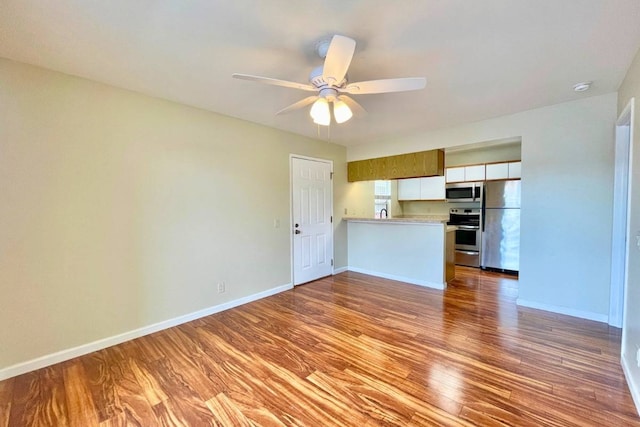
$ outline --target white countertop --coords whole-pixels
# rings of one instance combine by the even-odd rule
[[[357,217],[344,217],[343,220],[351,222],[367,222],[384,224],[385,223],[410,223],[417,224],[415,223],[430,224],[445,224],[449,219],[449,215],[426,215],[422,216],[402,216],[387,218],[383,218],[379,219],[375,218]]]

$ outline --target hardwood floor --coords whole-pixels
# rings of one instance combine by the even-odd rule
[[[274,296],[40,370],[0,382],[0,426],[216,425],[315,426],[434,425],[611,426],[640,424],[620,366],[620,331],[602,324],[515,306],[517,282],[508,276],[458,267],[458,278],[443,292],[350,272],[314,282]]]

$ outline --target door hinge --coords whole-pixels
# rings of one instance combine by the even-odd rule
[[[330,179],[333,179],[334,172],[330,172]]]
[[[332,258],[331,262],[331,266],[335,265],[334,264],[334,260]]]
[[[333,222],[333,218],[331,215],[330,220],[331,224]]]

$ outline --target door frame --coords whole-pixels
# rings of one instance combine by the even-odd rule
[[[289,194],[289,222],[290,244],[290,278],[292,287],[296,287],[294,273],[295,268],[294,251],[293,216],[293,164],[294,158],[325,163],[329,165],[331,174],[333,175],[334,169],[333,160],[290,153],[289,158],[289,177],[290,185]],[[330,233],[331,242],[332,272],[335,268],[335,252],[334,243],[335,226],[333,222],[331,224],[331,235]],[[333,179],[331,179],[330,192],[330,211],[333,218],[334,216],[334,199],[333,195],[334,189],[334,184]]]
[[[615,131],[615,161],[613,203],[613,214],[611,260],[610,304],[608,321],[609,325],[623,329],[623,336],[625,331],[624,322],[625,315],[624,310],[626,299],[628,276],[630,225],[630,206],[629,202],[631,190],[630,177],[632,173],[633,137],[634,105],[634,98],[632,98],[617,119]]]

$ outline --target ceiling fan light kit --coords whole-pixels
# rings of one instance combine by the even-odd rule
[[[353,116],[353,112],[351,110],[345,102],[341,100],[338,100],[333,103],[333,109],[334,117],[337,123],[341,124],[349,120]]]
[[[355,111],[359,116],[366,113],[362,106],[346,94],[358,95],[409,91],[423,89],[426,85],[426,79],[422,77],[416,78],[403,78],[376,80],[352,83],[348,83],[347,72],[354,54],[356,43],[353,39],[339,35],[334,35],[330,41],[322,40],[316,46],[316,51],[319,56],[324,59],[324,65],[313,69],[309,77],[310,84],[304,84],[264,77],[241,74],[233,74],[234,78],[254,81],[274,85],[309,91],[316,91],[318,95],[308,97],[280,110],[277,114],[283,114],[313,104],[310,111],[310,115],[313,119],[314,123],[325,126],[329,126],[331,122],[331,114],[329,103],[333,103],[333,115],[336,122],[340,124],[350,120]]]
[[[319,98],[313,104],[310,111],[310,115],[313,119],[314,123],[325,126],[329,126],[331,119],[330,111],[328,101],[324,98]]]

